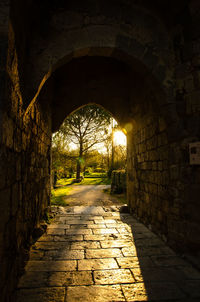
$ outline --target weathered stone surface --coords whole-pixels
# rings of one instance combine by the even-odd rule
[[[59,272],[51,273],[49,279],[49,286],[60,286],[58,287],[73,285],[89,285],[93,284],[92,273],[89,271],[75,271],[71,272]]]
[[[113,285],[107,286],[93,285],[95,286],[91,286],[87,287],[85,286],[73,287],[69,287],[67,291],[67,301],[72,302],[82,301],[89,302],[94,301],[99,302],[116,301],[114,300],[121,301],[125,301],[123,294],[119,285]]]
[[[102,229],[107,228],[107,225],[103,224],[104,223],[100,224],[99,223],[97,224],[89,225],[91,229]]]
[[[49,240],[51,241],[43,241],[41,242],[39,241],[34,244],[32,249],[33,251],[36,250],[53,250],[68,249],[70,246],[68,242],[53,241]]]
[[[65,261],[29,261],[27,265],[26,266],[26,271],[36,271],[40,272],[57,271],[72,271],[76,270],[76,268],[77,264],[75,260],[67,260]]]
[[[133,246],[133,242],[132,241],[124,240],[114,240],[112,241],[102,241],[101,243],[101,247],[104,248],[117,248],[128,247]]]
[[[92,258],[90,259],[101,258],[111,258],[118,257],[122,256],[120,249],[115,248],[109,249],[111,248],[108,248],[104,249],[87,249],[86,252],[86,258]]]
[[[70,229],[77,229],[82,228],[86,228],[89,226],[87,224],[83,224],[79,225],[71,224],[73,225],[68,225]],[[93,226],[92,224],[91,226]]]
[[[115,229],[109,229],[105,228],[107,229],[93,229],[94,236],[95,235],[100,234],[104,235],[105,234],[118,234],[118,231]]]
[[[83,241],[83,235],[75,234],[77,235],[70,235],[58,236],[54,236],[53,240],[54,238],[54,242],[55,241],[61,242],[62,240],[63,242],[70,241]]]
[[[157,282],[166,281],[170,282],[171,280],[170,272],[169,271],[169,275],[166,270],[163,270],[159,268],[155,267],[148,268],[146,267],[138,267],[140,268],[135,268],[131,269],[133,276],[136,282],[152,282],[150,281]]]
[[[22,276],[18,285],[18,288],[33,288],[44,287],[48,286],[48,272],[33,272],[28,271]]]
[[[118,227],[116,228],[119,233],[122,234],[129,234],[130,233],[128,228],[119,227],[121,228]]]
[[[51,260],[49,259],[57,260],[78,259],[84,259],[84,250],[74,250],[64,249],[66,250],[49,251],[45,252],[45,258],[43,259],[46,259]]]
[[[65,224],[52,224],[48,226],[48,230],[53,229],[68,229],[71,227],[69,225]]]
[[[31,289],[22,289],[18,291],[17,296],[17,302],[33,302],[37,301],[48,302],[64,302],[65,298],[65,288],[60,287],[60,288],[54,287],[56,288],[42,287],[41,288]]]
[[[30,252],[30,259],[35,260],[37,259],[38,260],[42,259],[44,256],[44,251],[38,250],[33,250],[33,248]]]
[[[35,243],[31,250],[30,259],[26,267],[26,272],[22,277],[18,286],[21,299],[27,299],[27,294],[23,290],[34,289],[33,298],[41,295],[40,288],[60,288],[67,287],[67,301],[90,301],[96,297],[97,301],[115,301],[119,297],[120,301],[163,301],[165,300],[181,302],[188,302],[199,298],[199,291],[200,273],[185,261],[179,257],[151,232],[136,221],[132,226],[135,229],[139,229],[138,237],[134,242],[132,236],[132,229],[127,228],[128,234],[83,235],[69,235],[66,240],[66,235],[42,235],[44,241],[39,241]],[[112,296],[114,292],[113,288],[115,288],[116,296]],[[42,298],[46,299],[46,290]],[[126,214],[126,219],[131,216]],[[108,296],[102,296],[105,292]],[[77,241],[77,236],[81,237]],[[88,240],[84,240],[86,236]]]
[[[90,229],[83,229],[79,228],[81,229],[74,229],[76,230],[71,229],[67,229],[65,233],[65,235],[75,235],[77,234],[81,235],[92,234],[92,230]]]
[[[178,257],[174,256],[167,256],[163,255],[161,256],[153,256],[151,257],[153,262],[157,265],[160,266],[170,266],[168,267],[173,266],[171,267],[176,266],[187,266],[187,263],[185,261]]]
[[[117,261],[120,268],[131,268],[140,267],[138,268],[147,267],[151,267],[155,266],[150,257],[122,257],[120,258],[116,258]]]
[[[94,271],[94,280],[96,284],[116,284],[129,283],[133,283],[134,281],[133,277],[129,269],[118,269],[116,270],[112,270],[98,271]]]
[[[117,240],[115,239],[120,240],[127,240],[132,239],[132,235],[130,234],[120,234],[114,233],[116,234],[108,234],[103,235],[99,234],[91,235],[86,235],[84,236],[84,240],[102,241],[107,240],[114,240],[112,239]]]
[[[112,258],[108,259],[88,259],[78,260],[78,270],[90,270],[105,269],[109,269],[118,268],[117,262]]]
[[[85,241],[81,242],[72,242],[70,246],[71,249],[79,250],[82,249],[95,249],[100,248],[100,242],[96,241]]]
[[[128,247],[122,248],[122,253],[125,257],[132,256],[137,256],[137,250],[135,246],[130,246],[132,247]]]
[[[157,301],[170,300],[170,299],[174,300],[177,299],[182,299],[186,298],[185,294],[179,290],[179,288],[174,284],[176,283],[152,283],[146,282],[148,283],[136,283],[128,285],[122,285],[122,289],[124,294],[127,301],[152,301],[150,300]]]
[[[104,217],[104,223],[107,224],[115,224],[116,222],[116,220],[114,219],[109,219],[109,217]],[[95,220],[95,223],[101,223],[99,220]],[[100,222],[98,222],[98,221],[99,221]]]
[[[92,220],[80,219],[67,219],[69,220],[65,220],[65,223],[68,225],[87,225],[94,224],[93,219]]]
[[[66,234],[65,231],[65,229],[63,228],[51,228],[47,229],[47,235],[62,235]]]

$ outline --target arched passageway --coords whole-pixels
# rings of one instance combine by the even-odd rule
[[[101,1],[73,4],[72,1],[59,3],[38,3],[31,1],[13,1],[3,9],[5,23],[10,20],[9,30],[1,24],[2,58],[8,56],[1,68],[3,82],[1,89],[2,102],[1,111],[2,120],[1,127],[2,148],[1,155],[1,166],[2,178],[1,189],[2,199],[1,210],[2,214],[1,257],[4,279],[1,284],[4,298],[15,285],[25,251],[34,228],[38,226],[49,204],[50,196],[50,156],[52,132],[56,131],[68,113],[89,102],[94,102],[102,106],[113,114],[127,131],[128,141],[128,202],[132,213],[163,238],[171,246],[178,251],[192,255],[192,259],[198,259],[199,235],[199,165],[190,165],[189,150],[189,143],[199,141],[199,46],[198,15],[199,5],[194,1],[163,1],[161,5],[156,1],[120,1],[116,3]],[[35,10],[39,15],[37,20],[30,16]]]

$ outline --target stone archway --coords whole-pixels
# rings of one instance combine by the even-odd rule
[[[199,239],[199,166],[189,165],[188,143],[199,141],[199,45],[198,16],[199,6],[196,1],[149,1],[145,0],[137,1],[80,1],[76,3],[71,1],[28,1],[20,0],[11,2],[9,15],[10,21],[9,30],[0,23],[4,59],[7,50],[7,63],[3,62],[1,72],[2,81],[1,94],[3,102],[1,109],[1,140],[2,144],[1,155],[1,196],[2,229],[0,243],[2,247],[1,260],[4,279],[1,284],[3,297],[14,287],[23,257],[23,251],[29,240],[33,230],[39,223],[49,203],[50,148],[51,144],[51,133],[58,127],[64,116],[79,106],[73,96],[73,92],[78,95],[75,76],[68,74],[71,90],[63,83],[59,87],[59,73],[62,80],[64,73],[83,63],[89,71],[92,67],[91,60],[102,60],[101,68],[106,67],[115,75],[115,82],[107,81],[107,95],[112,102],[100,93],[102,74],[95,83],[93,79],[87,87],[90,93],[83,94],[85,98],[93,98],[96,94],[99,103],[109,110],[125,125],[131,123],[133,127],[128,135],[129,184],[128,193],[132,211],[172,246],[182,252],[191,252],[196,256],[200,244]],[[65,107],[61,101],[67,92],[71,102]],[[8,6],[6,2],[2,20],[8,21]]]
[[[127,57],[120,52],[116,50],[112,52],[121,55],[121,60],[111,57],[94,56],[94,51],[92,56],[75,57],[61,67],[56,69],[42,90],[38,100],[35,104],[39,104],[44,108],[49,101],[46,96],[51,90],[51,101],[52,127],[52,131],[56,131],[66,116],[77,108],[89,102],[94,102],[102,106],[114,115],[128,132],[128,193],[129,205],[136,215],[164,236],[168,231],[168,214],[162,209],[161,202],[163,198],[168,205],[169,167],[170,133],[171,122],[176,119],[176,129],[178,124],[175,111],[173,117],[167,109],[168,105],[168,99],[165,95],[164,90],[143,64],[134,59],[127,61]],[[78,54],[85,53],[79,50]],[[157,204],[155,208],[155,200],[157,200]],[[157,216],[163,215],[163,219]],[[158,194],[158,187],[160,187],[160,191]],[[150,214],[154,212],[154,216]]]

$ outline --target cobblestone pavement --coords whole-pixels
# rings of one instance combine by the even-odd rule
[[[17,291],[17,302],[86,302],[93,301],[97,302],[110,301],[182,301],[187,302],[200,301],[200,273],[189,264],[179,257],[168,247],[157,236],[136,220],[129,214],[119,212],[116,207],[105,208],[101,207],[76,207],[68,209],[61,208],[59,213],[48,228],[46,233],[31,247],[30,258],[26,265],[25,272],[19,283]]]

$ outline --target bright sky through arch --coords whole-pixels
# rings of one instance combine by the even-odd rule
[[[122,131],[118,130],[116,131],[114,131],[114,145],[121,145],[126,146],[127,142],[126,136]]]

